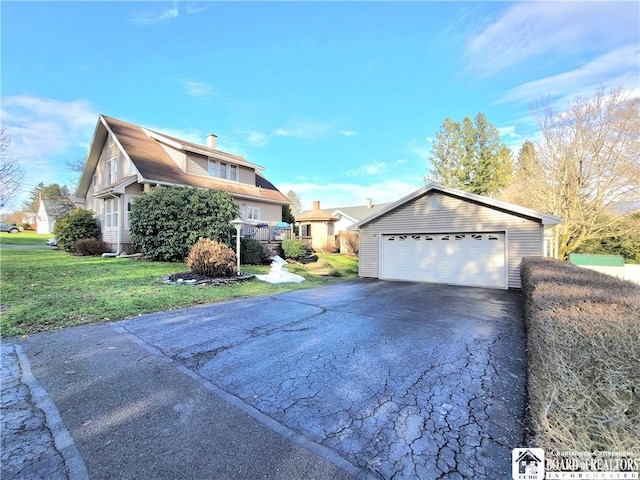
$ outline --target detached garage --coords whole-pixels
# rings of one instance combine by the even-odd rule
[[[459,285],[500,288],[520,288],[520,261],[524,256],[552,256],[551,229],[561,222],[561,218],[485,197],[438,185],[428,185],[392,204],[355,225],[360,234],[359,276],[383,279],[443,283]]]

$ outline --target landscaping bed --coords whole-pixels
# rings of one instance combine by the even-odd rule
[[[523,297],[527,330],[529,416],[528,445],[548,450],[589,452],[595,450],[640,452],[640,332],[640,287],[635,284],[556,260],[540,258],[525,258],[522,264]]]

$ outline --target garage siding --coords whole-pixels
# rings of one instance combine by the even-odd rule
[[[426,195],[411,201],[361,227],[360,232],[360,251],[359,274],[363,277],[379,278],[380,246],[381,234],[417,233],[486,232],[506,232],[508,271],[508,287],[513,288],[521,288],[520,265],[522,256],[533,256],[542,255],[542,226],[539,222],[440,193],[431,192]]]

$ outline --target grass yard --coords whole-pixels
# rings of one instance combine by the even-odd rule
[[[327,277],[312,273],[305,265],[288,264],[287,269],[306,278],[303,283],[271,284],[254,279],[227,286],[210,286],[164,285],[161,280],[165,275],[188,270],[184,264],[153,262],[141,260],[73,256],[58,250],[43,250],[2,248],[0,252],[1,270],[1,298],[0,333],[2,337],[27,334],[82,324],[118,319],[189,306],[263,295],[271,295],[292,290],[321,286],[357,277],[357,259],[352,257],[338,258],[332,254],[327,260],[338,272],[339,276]],[[242,266],[242,272],[267,274],[269,266]],[[12,234],[10,240],[22,234]],[[5,234],[2,241],[5,246]]]
[[[0,233],[0,245],[14,245],[37,246],[42,246],[46,245],[46,240],[55,236],[52,234],[38,234],[33,231],[24,231],[16,234],[12,234],[5,232]]]

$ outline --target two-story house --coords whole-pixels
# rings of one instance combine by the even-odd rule
[[[282,206],[290,203],[287,197],[283,194],[260,173],[264,168],[248,162],[245,158],[218,150],[215,135],[207,135],[206,145],[199,145],[100,114],[74,200],[77,205],[94,211],[101,225],[102,239],[118,251],[129,251],[131,247],[128,225],[128,214],[134,197],[156,186],[175,186],[222,190],[230,193],[239,207],[242,219],[249,225],[274,225],[282,221]]]

